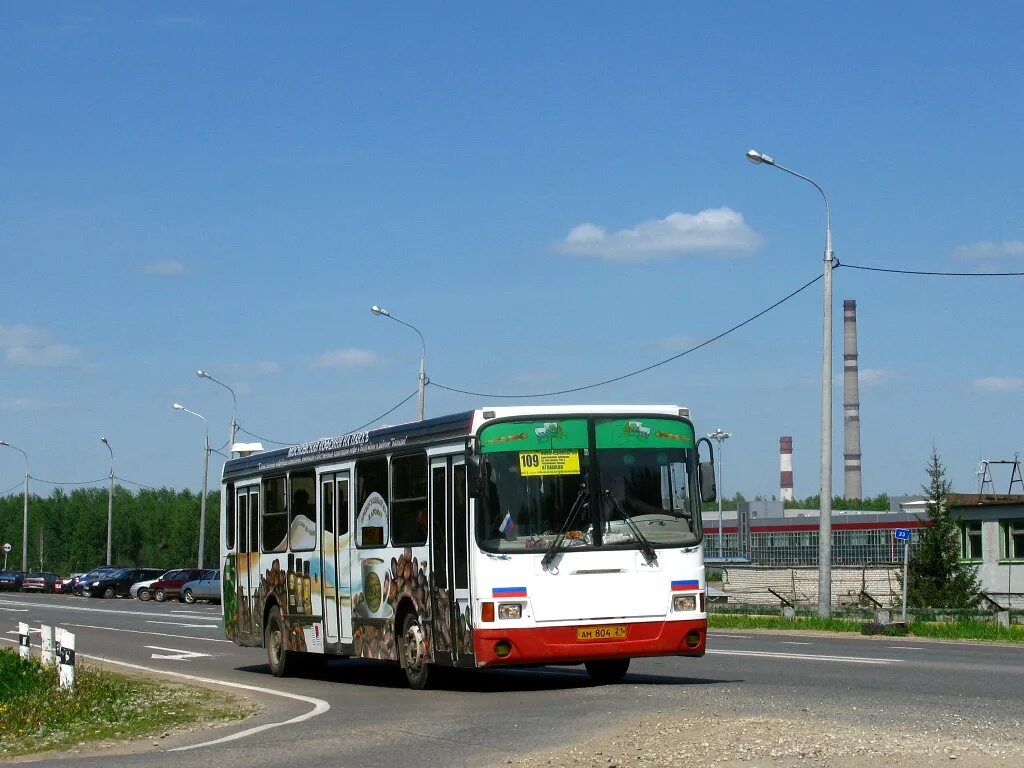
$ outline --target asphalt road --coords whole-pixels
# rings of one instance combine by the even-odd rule
[[[320,678],[273,679],[266,668],[263,649],[241,649],[223,639],[218,606],[0,593],[0,637],[17,643],[17,622],[54,624],[76,632],[78,653],[94,663],[122,663],[225,683],[261,702],[264,712],[245,723],[188,734],[172,735],[148,752],[45,760],[41,764],[87,766],[170,766],[212,764],[225,768],[279,763],[367,766],[395,762],[404,754],[416,768],[500,765],[529,752],[580,744],[599,735],[613,733],[650,714],[678,718],[698,731],[701,717],[792,716],[821,724],[853,722],[911,731],[947,723],[983,723],[988,729],[1020,729],[1024,700],[1024,648],[982,644],[848,636],[723,631],[710,633],[708,655],[702,659],[666,658],[634,661],[623,684],[593,687],[581,667],[455,673],[439,691],[409,691],[397,666],[365,661],[333,661]]]

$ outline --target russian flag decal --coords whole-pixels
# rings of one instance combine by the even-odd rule
[[[527,587],[499,587],[497,588],[492,588],[492,598],[527,597]]]
[[[682,591],[695,591],[699,590],[699,580],[675,580],[671,582],[671,589],[673,592]]]

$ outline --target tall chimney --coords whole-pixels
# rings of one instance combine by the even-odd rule
[[[793,447],[792,436],[784,436],[780,438],[780,497],[782,501],[790,501],[794,500],[793,487],[792,453]]]
[[[859,408],[858,361],[856,319],[856,300],[846,299],[844,303],[844,499],[862,499],[861,452]]]

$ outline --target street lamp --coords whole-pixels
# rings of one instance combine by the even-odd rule
[[[23,535],[22,558],[22,570],[28,571],[27,557],[28,523],[28,505],[29,483],[29,467],[27,454],[21,449],[5,441],[0,440],[0,446],[8,447],[19,452],[23,455],[25,463],[23,503]]]
[[[204,566],[204,549],[206,508],[208,465],[209,457],[211,449],[209,444],[208,421],[204,416],[185,407],[178,403],[173,403],[171,408],[191,414],[203,420],[205,436],[201,502],[199,531],[198,566],[201,570]]]
[[[425,341],[422,333],[414,326],[392,315],[388,310],[377,305],[374,305],[370,308],[372,313],[378,316],[385,316],[415,331],[419,336],[421,343],[422,351],[419,374],[418,395],[418,418],[421,422],[424,418],[424,407],[426,378],[425,373],[425,358],[426,354]]]
[[[238,426],[236,417],[237,411],[237,399],[234,390],[229,386],[215,378],[207,372],[201,369],[196,371],[198,377],[207,379],[221,386],[229,391],[233,400],[233,405],[231,426],[229,444],[228,442],[229,455],[233,453],[233,447],[236,441],[236,435]]]
[[[114,461],[112,449],[106,436],[102,436],[100,439],[106,446],[110,454],[110,468],[109,479],[108,502],[107,537],[106,565],[110,566],[112,563],[112,511],[114,480]]]
[[[724,441],[732,436],[732,434],[725,432],[720,428],[716,428],[714,432],[707,435],[708,438],[718,441],[718,455],[716,463],[718,466],[718,527],[718,555],[719,559],[723,558],[723,544],[724,540],[723,523],[722,463],[723,465],[722,457],[723,453],[722,448]],[[738,509],[737,511],[737,521],[738,519]]]
[[[823,618],[829,618],[831,611],[831,583],[832,439],[832,284],[833,258],[829,200],[825,192],[818,183],[806,176],[780,165],[770,156],[751,149],[746,154],[747,158],[755,164],[771,166],[810,183],[818,190],[824,200],[826,217],[823,287],[823,344],[822,367],[820,503],[819,530],[819,566],[818,615]]]

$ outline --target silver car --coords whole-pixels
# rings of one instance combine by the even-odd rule
[[[201,578],[183,584],[179,593],[179,600],[191,604],[201,600],[219,603],[221,599],[221,578],[219,569],[212,569],[204,572]]]

